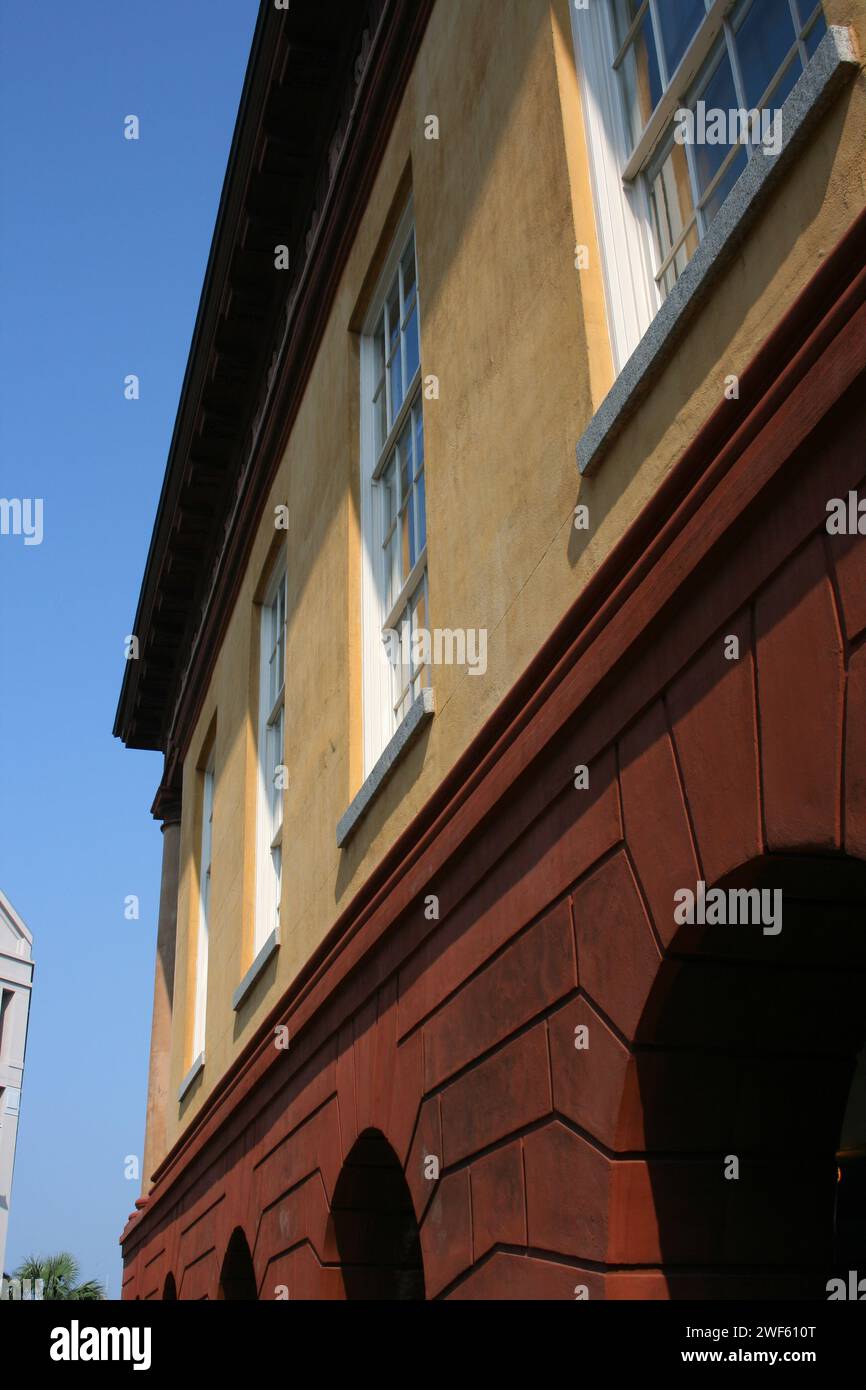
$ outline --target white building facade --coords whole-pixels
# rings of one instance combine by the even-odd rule
[[[4,1266],[21,1093],[23,1084],[26,1043],[33,976],[32,935],[4,894],[0,891],[0,1273],[6,1273]]]

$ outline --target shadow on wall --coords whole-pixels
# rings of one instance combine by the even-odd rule
[[[232,1234],[223,1263],[219,1281],[218,1300],[223,1301],[255,1301],[259,1298],[253,1263],[248,1243],[242,1230],[238,1227]]]
[[[721,881],[721,889],[782,890],[784,928],[776,937],[753,925],[682,926],[670,947],[637,1032],[637,1073],[644,1133],[633,1138],[645,1152],[658,1232],[628,1254],[638,1263],[662,1263],[672,1297],[726,1295],[726,1280],[740,1294],[754,1276],[754,1296],[826,1297],[826,1282],[834,1271],[834,1222],[838,1181],[837,1158],[857,1056],[866,1036],[866,864],[849,857],[765,856]],[[696,1289],[694,1270],[713,1268],[713,1286]]]
[[[425,1286],[420,1237],[410,1192],[398,1156],[380,1131],[370,1129],[360,1136],[345,1162],[334,1193],[331,1215],[347,1300],[424,1300]]]

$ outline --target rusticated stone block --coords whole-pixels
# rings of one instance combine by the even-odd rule
[[[472,1222],[474,1245],[473,1257],[476,1262],[496,1244],[523,1246],[527,1241],[522,1146],[518,1140],[474,1161],[471,1167]]]
[[[756,601],[758,688],[759,692],[764,809],[768,847],[772,850],[834,850],[840,847],[840,813],[843,687],[842,644],[821,539],[815,540],[786,566]]]
[[[620,741],[620,776],[625,837],[661,939],[666,945],[675,935],[674,894],[677,889],[695,885],[701,876],[695,856],[691,833],[663,707],[656,702]]]
[[[590,997],[628,1038],[634,1035],[659,969],[660,955],[629,864],[624,854],[619,852],[588,877],[574,893],[573,903],[578,949],[578,968],[582,987]]]
[[[590,1271],[544,1259],[499,1251],[463,1281],[451,1295],[452,1299],[487,1301],[574,1301],[586,1288],[590,1300],[604,1298],[604,1276],[595,1271]]]
[[[490,1057],[446,1088],[442,1095],[442,1124],[446,1163],[451,1165],[512,1133],[516,1133],[549,1113],[551,1109],[550,1081],[546,1027],[543,1022]]]
[[[420,1223],[439,1181],[426,1176],[426,1171],[430,1166],[426,1160],[433,1158],[437,1159],[439,1173],[444,1168],[442,1130],[440,1114],[440,1097],[426,1099],[421,1108],[405,1171],[406,1180],[412,1197],[416,1218]]]
[[[421,1229],[421,1239],[427,1299],[434,1298],[472,1264],[472,1224],[469,1170],[463,1169],[444,1178],[437,1188],[425,1216]]]
[[[605,1261],[608,1241],[607,1214],[611,1163],[601,1152],[559,1122],[554,1123],[525,1137],[524,1144],[527,1205],[528,1240],[530,1247],[593,1262]]]
[[[584,997],[570,1001],[550,1016],[548,1023],[551,1055],[554,1108],[609,1148],[635,1147],[622,1137],[620,1115],[630,1053]],[[576,1047],[577,1041],[587,1046]]]
[[[748,613],[730,623],[672,687],[667,698],[690,813],[698,843],[704,879],[711,884],[758,855],[762,849],[757,724],[754,695],[754,661],[751,646],[751,626]],[[725,637],[738,638],[740,659],[725,659]]]
[[[521,937],[432,1017],[424,1032],[425,1090],[431,1090],[456,1071],[503,1040],[577,985],[573,934],[569,903],[563,902]]]

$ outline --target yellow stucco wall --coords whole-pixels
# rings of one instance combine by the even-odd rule
[[[740,372],[864,205],[863,152],[866,141],[866,82],[862,73],[839,96],[670,359],[667,369],[591,480],[578,479],[575,444],[613,379],[566,0],[438,0],[338,293],[323,342],[255,546],[185,766],[171,1094],[173,1098],[190,1062],[202,752],[215,736],[216,778],[206,1068],[181,1105],[171,1099],[167,1143],[172,1143],[375,865],[455,762],[721,398],[726,374]],[[428,732],[402,762],[343,853],[336,849],[335,825],[362,781],[360,604],[358,326],[409,168],[414,196],[420,273],[423,371],[440,377],[441,399],[425,402],[431,625],[489,630],[488,671],[483,679],[451,666],[434,670],[437,714]],[[257,597],[275,542],[273,507],[290,507],[285,761],[291,779],[285,802],[282,945],[237,1015],[230,1000],[253,955]],[[864,52],[866,0],[826,0],[827,22],[853,24]],[[588,537],[572,529],[577,501],[588,504],[593,525]],[[576,241],[590,245],[590,270],[575,271]],[[424,140],[424,117],[439,116],[440,141]]]

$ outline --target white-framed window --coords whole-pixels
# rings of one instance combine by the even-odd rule
[[[598,237],[603,259],[607,308],[616,370],[620,370],[694,253],[767,130],[767,123],[729,122],[724,142],[715,143],[721,128],[716,126],[708,139],[677,140],[678,112],[690,111],[696,120],[695,132],[709,132],[701,112],[771,112],[780,109],[827,29],[822,7],[816,0],[591,0],[585,9],[571,7],[590,161]]]
[[[202,779],[202,826],[199,867],[199,897],[195,960],[194,1010],[192,1055],[193,1062],[205,1053],[209,936],[212,866],[212,838],[215,775],[214,756],[212,752]]]
[[[287,582],[285,560],[280,560],[272,574],[261,609],[259,693],[258,752],[257,863],[256,877],[257,895],[255,919],[255,955],[279,925],[282,878],[282,850],[283,800],[286,783],[284,762],[285,712],[286,607]]]
[[[365,775],[369,772],[421,691],[429,682],[429,668],[419,660],[423,645],[412,640],[415,632],[428,629],[427,527],[422,377],[420,355],[420,296],[413,208],[410,200],[388,256],[363,329],[361,345],[361,475],[364,739]]]

